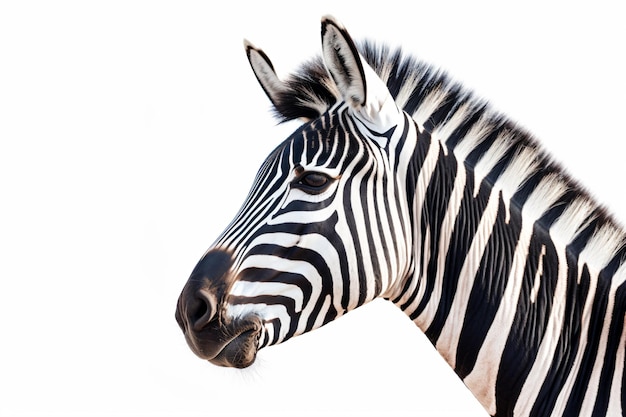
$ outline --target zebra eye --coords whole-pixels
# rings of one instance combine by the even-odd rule
[[[305,172],[297,178],[294,185],[302,190],[311,194],[317,194],[323,192],[330,183],[330,178],[325,174],[317,172]]]

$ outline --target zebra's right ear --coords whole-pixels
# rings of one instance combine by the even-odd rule
[[[287,88],[283,82],[277,76],[272,63],[266,54],[247,40],[244,39],[244,47],[251,67],[259,83],[274,106],[274,107],[278,109],[280,101],[279,98],[280,94],[285,92]]]

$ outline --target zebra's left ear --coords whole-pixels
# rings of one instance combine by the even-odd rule
[[[358,51],[351,37],[343,26],[331,16],[324,16],[322,20],[322,46],[323,56],[326,67],[342,96],[343,100],[349,104],[351,108],[373,128],[382,132],[397,124],[397,119],[400,113],[390,92],[385,84],[375,72],[364,60]]]
[[[285,92],[287,89],[283,82],[277,76],[272,63],[267,55],[260,49],[255,47],[252,43],[245,39],[244,40],[244,47],[250,64],[259,83],[274,106],[277,108],[280,102],[280,94]]]

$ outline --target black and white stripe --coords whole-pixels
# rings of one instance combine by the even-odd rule
[[[399,161],[389,160],[386,150],[372,144],[359,133],[354,121],[347,115],[349,107],[344,105],[336,109],[333,114],[327,113],[285,141],[268,159],[262,168],[243,208],[214,246],[233,252],[238,278],[230,291],[231,315],[249,314],[251,309],[260,309],[265,317],[273,314],[260,341],[260,346],[277,343],[320,326],[378,296],[392,285],[392,277],[407,274],[398,270],[400,263],[408,264],[409,252],[401,253],[396,242],[411,240],[410,221],[407,211],[402,219],[397,215],[403,211],[399,204],[406,200],[404,190],[399,190],[387,176],[387,171],[396,169]],[[322,193],[311,193],[293,186],[301,172],[323,173],[334,180]],[[387,150],[397,149],[400,157],[405,138],[416,126],[406,117],[406,127],[379,139],[387,142]],[[331,130],[330,139],[319,132]]]
[[[258,349],[316,328],[379,296],[396,303],[422,330],[491,415],[541,416],[552,415],[623,415],[626,399],[624,388],[626,285],[624,232],[601,207],[546,154],[529,134],[444,75],[398,50],[368,43],[356,47],[343,27],[330,17],[322,23],[323,59],[315,58],[285,80],[279,80],[265,53],[246,42],[246,49],[253,69],[281,120],[302,119],[305,123],[266,159],[240,212],[212,248],[232,253],[234,278],[222,310],[225,317],[260,317],[263,322]]]

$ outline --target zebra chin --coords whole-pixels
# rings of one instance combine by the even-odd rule
[[[261,332],[260,326],[255,326],[250,328],[244,327],[236,330],[216,329],[213,331],[207,331],[190,333],[186,331],[185,335],[188,345],[195,354],[202,359],[207,360],[215,365],[226,367],[245,368],[253,364],[255,360],[258,349],[258,342]]]
[[[229,285],[232,278],[230,271],[233,262],[231,256],[227,251],[213,250],[207,253],[196,266],[182,291],[178,300],[175,316],[180,327],[191,350],[199,357],[219,366],[242,368],[248,367],[255,361],[258,348],[258,344],[263,328],[260,318],[254,315],[250,315],[233,318],[224,317],[221,313],[225,290]]]

